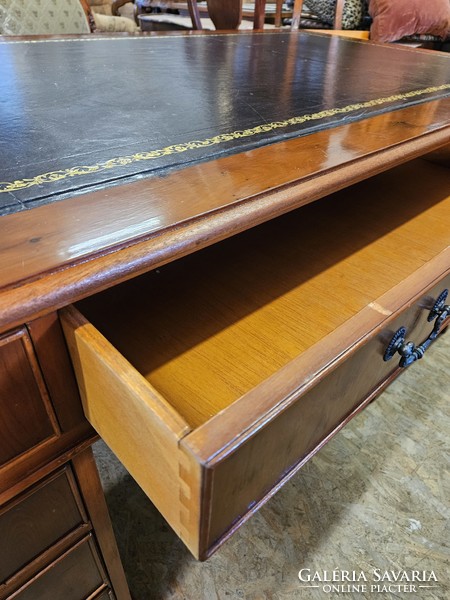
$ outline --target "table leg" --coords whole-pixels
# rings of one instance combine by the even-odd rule
[[[254,24],[254,29],[264,29],[265,11],[266,0],[255,0]]]
[[[282,14],[283,0],[276,0],[276,8],[274,24],[276,27],[280,27],[282,24]]]
[[[303,4],[303,0],[295,0],[294,3],[292,16],[291,27],[292,30],[296,30],[299,28]]]
[[[188,0],[188,8],[194,30],[202,30],[202,26],[200,18],[200,15],[198,7],[197,0]]]

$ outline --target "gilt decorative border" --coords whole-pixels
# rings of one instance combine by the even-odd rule
[[[276,130],[302,124],[309,121],[319,121],[323,119],[400,101],[438,92],[450,90],[450,83],[419,89],[336,108],[323,110],[318,112],[292,117],[287,119],[259,125],[251,128],[224,133],[205,139],[173,144],[160,149],[140,152],[125,156],[117,157],[96,164],[75,166],[38,175],[31,178],[18,179],[11,182],[0,182],[0,193],[12,192],[40,185],[48,184],[69,178],[97,173],[139,162],[152,160],[166,156],[217,145],[238,139],[251,137]]]

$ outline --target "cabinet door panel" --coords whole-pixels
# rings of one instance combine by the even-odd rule
[[[47,392],[33,349],[31,341],[25,329],[21,329],[7,336],[0,337],[0,426],[2,434],[0,438],[0,466],[28,450],[59,434],[59,426],[55,415],[50,403]]]

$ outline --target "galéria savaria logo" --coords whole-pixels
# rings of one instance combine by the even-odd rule
[[[385,570],[378,568],[374,568],[368,572],[364,571],[335,569],[331,570],[315,570],[304,568],[297,573],[303,588],[317,588],[328,594],[361,593],[380,593],[401,594],[416,593],[432,588],[439,588],[438,578],[433,570]]]

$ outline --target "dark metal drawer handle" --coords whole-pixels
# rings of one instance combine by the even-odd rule
[[[416,347],[413,342],[406,342],[405,338],[406,332],[406,328],[402,327],[397,330],[391,340],[384,354],[384,361],[389,361],[397,352],[401,357],[399,364],[401,368],[407,367],[417,360],[421,359],[433,340],[437,337],[444,322],[450,315],[450,306],[445,304],[448,294],[447,288],[439,296],[429,314],[427,320],[430,322],[435,320],[433,329],[428,337],[423,343]]]

